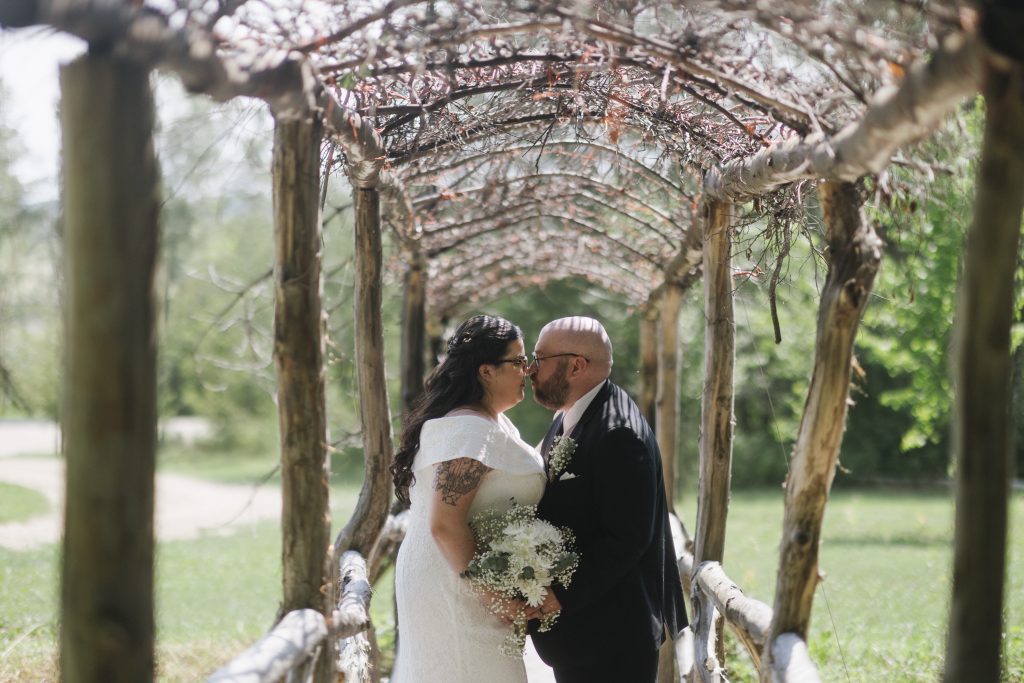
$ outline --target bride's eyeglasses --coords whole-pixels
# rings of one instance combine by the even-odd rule
[[[501,364],[508,363],[513,365],[521,371],[525,372],[531,363],[529,359],[525,356],[518,356],[511,359],[499,359],[493,364]]]

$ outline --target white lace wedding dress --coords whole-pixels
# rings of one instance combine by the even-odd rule
[[[431,535],[428,516],[435,464],[455,458],[472,458],[492,468],[481,481],[470,510],[471,516],[485,509],[507,509],[514,501],[521,504],[537,504],[543,492],[545,480],[542,460],[536,450],[523,441],[514,425],[502,414],[496,422],[481,416],[457,415],[427,421],[421,430],[420,447],[413,464],[415,482],[410,489],[411,519],[396,562],[396,598],[398,609],[398,652],[391,683],[525,683],[527,679],[522,659],[501,655],[500,645],[511,629],[483,607],[464,579],[458,578],[443,557]]]

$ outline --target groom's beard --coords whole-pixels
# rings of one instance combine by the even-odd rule
[[[569,394],[570,388],[564,371],[568,364],[563,359],[559,359],[557,370],[545,382],[531,381],[535,401],[544,407],[553,410],[558,410],[564,407]]]

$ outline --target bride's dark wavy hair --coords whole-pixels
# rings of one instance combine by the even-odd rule
[[[398,499],[409,504],[409,488],[414,481],[412,466],[419,444],[423,424],[428,420],[444,416],[454,408],[478,404],[486,394],[477,372],[480,365],[497,362],[505,354],[509,343],[522,338],[521,328],[497,316],[479,315],[462,322],[448,342],[446,355],[442,362],[434,368],[425,381],[423,391],[414,403],[405,421],[398,451],[390,468]]]

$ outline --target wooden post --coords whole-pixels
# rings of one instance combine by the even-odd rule
[[[723,562],[727,516],[730,491],[733,432],[733,375],[735,356],[735,330],[731,268],[731,227],[732,205],[722,202],[713,201],[706,204],[704,251],[705,315],[704,389],[702,397],[702,419],[700,443],[700,471],[695,543],[695,557],[698,564],[705,561]]]
[[[659,310],[656,300],[651,300],[643,307],[640,322],[640,354],[641,358],[639,404],[642,413],[653,429],[657,430],[656,408],[658,373],[658,318]]]
[[[819,191],[827,231],[829,267],[818,314],[814,367],[787,480],[784,520],[770,639],[761,673],[763,680],[769,680],[772,667],[772,643],[782,634],[792,632],[806,641],[814,592],[818,579],[817,556],[824,510],[834,473],[845,425],[854,339],[880,263],[882,245],[870,222],[863,220],[857,186],[843,182],[824,182]]]
[[[321,270],[318,160],[322,125],[311,113],[307,118],[278,118],[275,122],[273,175],[275,222],[275,315],[274,344],[281,446],[283,510],[282,514],[284,591],[280,614],[296,609],[313,608],[322,612],[329,603],[323,592],[330,563],[328,493],[329,465],[326,455],[326,440],[323,314],[321,306]]]
[[[955,335],[954,370],[956,393],[953,443],[956,466],[956,504],[953,582],[944,681],[999,681],[1007,534],[1007,509],[1012,468],[1012,436],[1010,331],[1014,298],[1014,281],[1024,202],[1024,62],[1002,68],[988,62],[985,75],[986,123],[977,178],[974,217],[968,238]]]
[[[275,231],[275,310],[274,343],[281,452],[282,514],[282,565],[283,595],[277,618],[297,609],[313,608],[329,619],[334,608],[334,565],[330,535],[329,485],[330,467],[327,451],[324,350],[325,341],[321,291],[321,229],[319,191],[319,156],[323,127],[319,115],[309,112],[275,118],[273,168],[273,188]],[[333,677],[334,651],[330,646],[317,662],[317,681],[328,681]]]
[[[735,353],[731,256],[731,227],[732,205],[721,201],[708,201],[704,207],[703,267],[705,288],[704,388],[702,398],[699,489],[694,552],[696,565],[706,562],[722,562],[724,554],[726,523],[730,490],[733,431],[733,374]],[[704,681],[722,680],[721,672],[725,665],[724,618],[716,609],[710,597],[699,590],[693,595],[699,628],[695,632],[698,668]]]
[[[154,554],[154,480],[156,441],[156,351],[154,273],[158,241],[158,172],[152,137],[154,115],[148,69],[110,56],[90,53],[61,68],[66,289],[66,365],[63,430],[66,479],[60,642],[61,678],[68,682],[138,682],[154,680],[153,560]]]
[[[657,375],[654,428],[662,458],[663,477],[670,511],[674,513],[678,451],[677,444],[678,398],[678,368],[680,351],[678,329],[683,290],[679,285],[665,283],[660,295],[645,314],[641,337],[643,370],[646,379],[652,371]],[[676,678],[674,649],[670,633],[660,651],[659,662],[659,683],[668,683]],[[644,405],[641,410],[650,411],[650,406]],[[652,353],[656,362],[650,362]],[[653,332],[654,339],[648,336]]]
[[[374,188],[356,188],[354,192],[355,214],[355,293],[356,361],[365,466],[364,480],[354,514],[335,541],[336,552],[353,549],[368,559],[388,516],[392,487],[388,470],[392,457],[391,425],[385,374],[383,330],[381,306],[382,294],[382,249],[379,194]]]
[[[683,291],[680,285],[666,284],[658,303],[659,315],[658,356],[659,360],[656,411],[656,436],[662,456],[665,484],[670,511],[674,511],[674,502],[676,486],[678,399],[678,369],[680,349],[678,327]]]
[[[403,281],[403,306],[401,322],[401,371],[403,410],[407,415],[415,400],[422,393],[425,371],[427,264],[422,252],[418,250],[407,256],[407,267]]]

